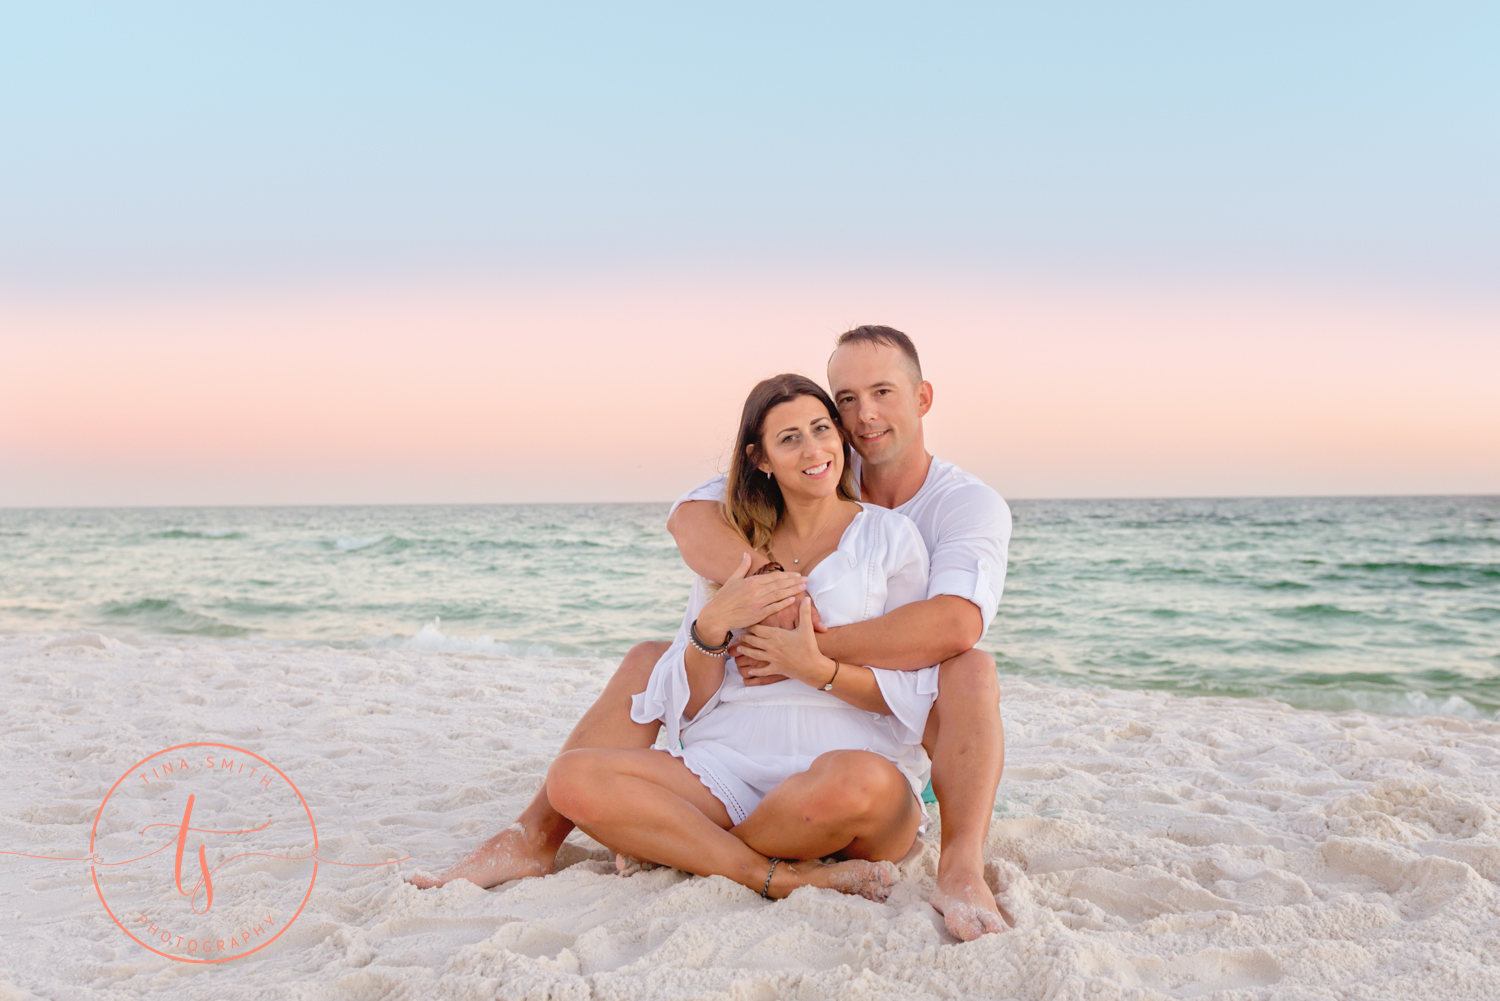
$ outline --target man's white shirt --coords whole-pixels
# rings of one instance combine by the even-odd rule
[[[955,465],[933,458],[923,485],[911,499],[893,510],[913,520],[926,545],[931,563],[927,596],[954,595],[970,601],[980,609],[986,633],[996,612],[1003,588],[1012,526],[1011,510],[997,491]],[[687,492],[672,505],[672,512],[683,502],[700,500],[722,502],[727,481],[721,475]]]

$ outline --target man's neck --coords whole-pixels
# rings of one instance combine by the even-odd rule
[[[926,480],[933,458],[923,447],[919,446],[911,450],[911,459],[877,465],[862,463],[860,473],[861,500],[880,506],[893,509],[909,501],[919,492]]]

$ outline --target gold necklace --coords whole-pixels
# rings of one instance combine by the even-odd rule
[[[836,507],[834,512],[828,517],[809,543],[792,561],[794,565],[800,564],[800,557],[806,553],[821,535],[822,531],[831,523],[832,517],[838,513],[838,509]]]

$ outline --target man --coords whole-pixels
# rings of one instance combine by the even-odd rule
[[[966,940],[1007,928],[984,878],[983,848],[1003,763],[1003,730],[998,707],[998,679],[992,658],[972,648],[983,637],[999,603],[1011,526],[1009,508],[994,490],[926,451],[921,420],[933,403],[933,386],[922,379],[918,354],[907,335],[888,327],[864,326],[841,334],[828,365],[829,387],[859,458],[856,469],[862,500],[903,512],[915,522],[932,556],[928,598],[873,619],[819,632],[819,648],[835,660],[906,671],[940,664],[939,690],[923,742],[932,759],[932,783],[941,812],[941,849],[937,882],[931,901],[955,937]],[[490,839],[437,879],[419,881],[425,887],[464,877],[483,886],[550,872],[557,850],[573,826],[552,809],[543,787],[514,825]],[[644,690],[653,665],[669,644],[641,643],[630,651],[601,695],[570,734],[562,749],[650,747],[660,726],[630,720],[631,696]],[[675,505],[667,522],[685,561],[699,575],[722,582],[739,566],[747,545],[718,515],[724,482],[720,478],[693,490]],[[755,626],[751,631],[783,627],[784,623]],[[752,570],[766,561],[756,552]]]

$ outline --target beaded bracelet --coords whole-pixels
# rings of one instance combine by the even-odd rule
[[[703,642],[696,632],[696,618],[689,628],[689,639],[692,646],[705,655],[712,657],[721,657],[725,655],[732,641],[733,635],[732,633],[727,637],[722,645],[715,647],[710,647]]]

